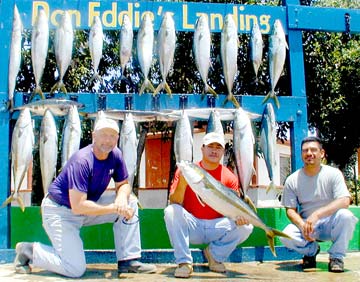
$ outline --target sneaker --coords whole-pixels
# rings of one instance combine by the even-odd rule
[[[155,273],[157,269],[155,265],[143,263],[136,259],[131,259],[133,260],[118,261],[118,273]]]
[[[320,250],[320,246],[318,246],[317,250],[314,256],[304,256],[303,259],[302,268],[305,272],[307,270],[316,268],[316,256],[319,254]]]
[[[334,258],[330,258],[328,266],[328,271],[330,272],[339,273],[344,272],[344,263],[342,259]]]
[[[214,272],[223,273],[227,272],[226,271],[225,265],[223,263],[219,262],[216,261],[212,256],[209,250],[209,247],[206,247],[203,252],[209,264],[209,269]]]
[[[177,278],[189,278],[191,275],[193,271],[193,269],[192,264],[188,263],[182,263],[178,265],[178,266],[175,270],[174,276]]]
[[[23,274],[27,274],[31,273],[31,269],[29,264],[32,252],[32,243],[27,243],[21,242],[23,243],[17,243],[15,248],[16,254],[14,261],[15,272],[18,273]]]

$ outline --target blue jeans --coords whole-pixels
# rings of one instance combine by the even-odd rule
[[[305,240],[299,228],[295,224],[290,224],[285,228],[283,232],[291,236],[294,240],[279,237],[280,241],[288,248],[306,256],[312,256],[316,253],[318,245],[318,241],[332,241],[332,245],[328,251],[330,258],[334,258],[343,259],[347,250],[349,242],[352,238],[355,227],[358,220],[348,209],[340,209],[331,216],[319,220],[315,226],[312,236],[317,241],[311,242]]]
[[[125,224],[122,219],[116,214],[111,214],[99,216],[74,215],[70,208],[59,205],[46,197],[42,200],[41,210],[42,212],[43,226],[52,244],[52,247],[38,242],[34,243],[32,264],[37,267],[69,277],[79,277],[83,275],[86,269],[85,255],[82,240],[80,236],[80,227],[94,225],[105,223],[113,223],[114,239],[117,260],[121,260],[141,258],[140,229],[139,231],[137,200],[133,199],[129,202],[130,206],[135,210],[135,216]],[[104,205],[114,202],[115,195],[108,195],[104,194],[96,203]]]
[[[192,263],[193,261],[189,247],[189,244],[209,244],[209,250],[214,259],[219,262],[224,262],[235,249],[238,245],[247,239],[253,230],[253,226],[251,225],[236,226],[235,222],[225,217],[210,220],[198,219],[188,212],[180,205],[176,204],[172,204],[165,208],[164,212],[165,216],[164,217],[171,244],[174,249],[175,261],[177,264],[184,263]]]

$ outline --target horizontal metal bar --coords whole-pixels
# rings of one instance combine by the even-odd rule
[[[314,7],[294,5],[288,5],[288,29],[308,30],[312,30],[334,32],[347,32],[345,22],[346,24],[345,17],[347,13],[350,17],[350,33],[360,33],[360,9],[353,9],[331,8]]]

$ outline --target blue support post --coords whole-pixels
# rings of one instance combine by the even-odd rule
[[[291,150],[291,167],[293,172],[302,166],[301,153],[300,147],[301,141],[307,134],[308,128],[307,119],[306,96],[304,61],[302,38],[302,32],[298,30],[293,30],[288,27],[288,38],[289,54],[289,63],[291,82],[291,93],[292,97],[304,97],[306,102],[301,105],[301,109],[298,109],[296,113],[296,119],[291,124],[290,130]],[[300,5],[300,0],[284,0],[284,4],[288,6],[295,5]],[[287,20],[289,23],[289,14]]]

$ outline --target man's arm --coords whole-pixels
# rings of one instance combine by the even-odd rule
[[[75,189],[69,189],[69,196],[71,208],[73,213],[79,215],[103,215],[107,214],[116,213],[117,211],[115,206],[113,203],[108,205],[103,206],[98,204],[93,201],[89,200],[87,200],[87,194],[79,191]]]
[[[179,180],[176,188],[170,193],[169,198],[171,204],[177,204],[182,205],[184,200],[185,191],[187,186],[187,183],[184,177],[180,174],[179,176]]]

